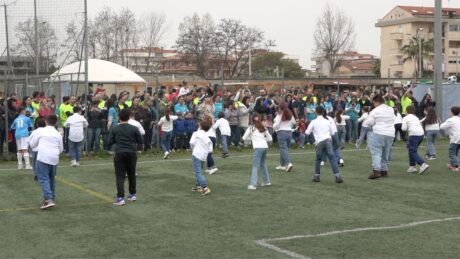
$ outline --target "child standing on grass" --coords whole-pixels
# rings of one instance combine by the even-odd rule
[[[435,160],[436,158],[436,150],[434,144],[437,137],[439,135],[440,127],[439,119],[437,117],[435,109],[432,107],[428,107],[426,111],[426,115],[421,121],[424,126],[427,144],[426,151],[426,159],[429,160]]]
[[[358,140],[357,140],[355,145],[356,149],[359,149],[362,143],[367,136],[367,134],[370,130],[370,128],[365,126],[364,125],[362,122],[364,122],[369,116],[369,111],[370,113],[369,106],[364,106],[362,110],[362,114],[358,120],[358,124],[359,123],[362,123],[361,130],[360,135]]]
[[[164,112],[165,116],[161,117],[158,123],[158,126],[161,126],[161,147],[164,153],[164,159],[168,159],[171,151],[170,147],[173,130],[173,122],[178,119],[178,116],[171,115],[171,110],[167,108],[166,108]]]
[[[268,148],[268,142],[272,142],[272,137],[267,130],[263,125],[259,116],[254,114],[252,120],[252,124],[245,132],[243,138],[244,141],[251,141],[254,149],[253,157],[252,172],[250,180],[250,184],[248,186],[248,190],[256,190],[257,183],[258,177],[258,169],[260,168],[262,171],[263,181],[262,186],[270,186],[271,184],[266,164],[266,159]]]
[[[307,128],[306,118],[302,117],[298,120],[297,121],[297,125],[296,130],[299,135],[299,148],[304,149],[305,139],[306,139],[305,132]]]
[[[23,163],[23,158],[25,163],[25,170],[31,170],[29,155],[28,150],[28,144],[27,142],[29,134],[29,128],[33,128],[33,123],[31,119],[26,116],[26,112],[25,108],[21,106],[18,109],[19,116],[14,120],[11,126],[11,130],[15,130],[15,136],[17,148],[17,152],[18,168],[20,170],[24,168]]]
[[[409,167],[407,171],[409,173],[417,173],[422,174],[430,167],[420,156],[417,151],[424,137],[424,131],[419,119],[415,115],[415,106],[407,106],[406,111],[407,115],[403,118],[401,130],[408,132],[408,139],[407,144],[409,159]],[[416,164],[420,165],[419,171],[417,169]]]
[[[81,146],[85,136],[84,133],[84,128],[88,127],[88,123],[86,119],[81,115],[81,109],[78,105],[73,108],[73,114],[67,118],[64,124],[64,127],[69,128],[69,134],[68,138],[69,146],[69,153],[71,160],[71,166],[74,167],[80,166],[79,165],[81,154]]]
[[[456,171],[460,171],[460,160],[458,157],[458,153],[460,149],[460,116],[459,118],[460,111],[460,107],[455,106],[451,108],[451,117],[443,123],[441,124],[440,129],[446,131],[449,137],[450,142],[449,149],[449,153],[450,163],[446,166],[451,170]]]
[[[313,133],[315,140],[316,150],[316,154],[315,173],[312,180],[314,182],[320,182],[320,173],[322,158],[324,153],[326,153],[332,168],[336,183],[343,183],[343,179],[339,172],[338,166],[337,159],[334,155],[334,152],[332,142],[332,136],[336,133],[333,127],[332,128],[332,123],[329,119],[326,114],[326,110],[321,106],[317,106],[315,110],[317,117],[315,120],[311,121],[305,133],[307,136]]]
[[[110,149],[112,145],[115,145],[115,151],[114,162],[116,181],[117,193],[117,197],[113,205],[125,205],[125,200],[124,183],[126,176],[128,177],[129,189],[128,201],[136,201],[136,174],[137,152],[137,147],[144,142],[139,130],[134,126],[130,125],[128,122],[130,118],[130,113],[128,109],[124,109],[119,112],[119,119],[120,123],[111,129],[108,140],[108,145]]]
[[[55,206],[55,200],[56,196],[55,191],[55,176],[57,172],[57,166],[59,162],[59,155],[63,150],[63,138],[56,129],[58,119],[56,115],[49,115],[46,119],[46,127],[36,129],[33,135],[28,140],[28,144],[33,150],[36,149],[38,153],[35,166],[37,177],[43,193],[44,200],[40,208],[45,209]]]
[[[202,120],[200,123],[200,128],[195,132],[193,134],[190,141],[190,145],[193,151],[192,156],[192,161],[194,172],[195,172],[196,182],[195,186],[191,190],[201,192],[202,195],[207,195],[211,193],[211,189],[207,185],[206,180],[202,172],[202,163],[207,160],[207,155],[213,151],[213,144],[209,137],[208,138],[207,131],[211,129],[212,123],[208,120]]]
[[[215,162],[213,156],[213,152],[210,152],[207,157],[207,169],[204,171],[211,175],[217,172],[219,170],[218,169],[215,164]],[[216,134],[215,130],[211,127],[207,132],[207,134],[212,143],[213,151],[216,145]],[[209,115],[204,115],[203,118],[203,120],[207,120],[211,123],[209,124],[212,125],[213,118]]]
[[[223,111],[218,114],[218,119],[215,123],[213,127],[215,129],[219,129],[221,136],[221,140],[223,152],[222,155],[223,158],[227,158],[229,156],[228,151],[228,145],[230,140],[231,134],[231,129],[229,123],[227,119],[225,119],[225,115]]]

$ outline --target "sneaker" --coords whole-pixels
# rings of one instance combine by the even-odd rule
[[[286,172],[290,172],[292,170],[293,166],[293,164],[291,163],[289,163],[286,168]]]
[[[430,166],[426,163],[424,163],[420,166],[419,171],[418,173],[422,175],[423,174],[424,174],[429,167]]]
[[[137,200],[136,194],[130,194],[127,199],[129,200],[127,201],[133,201],[133,202]]]
[[[208,169],[208,174],[211,175],[217,172],[218,170],[219,169],[215,167],[213,168],[209,170]]]
[[[30,165],[26,165],[25,169],[28,170],[32,170],[33,169]]]
[[[72,167],[76,167],[76,160],[72,160],[71,159],[70,164]]]
[[[80,165],[79,161],[78,163],[77,161],[75,164],[76,167],[79,167]]]
[[[320,166],[324,166],[325,164],[325,162],[323,161],[321,161]]]
[[[22,170],[23,169],[23,165],[21,164],[20,166],[18,163],[18,170]]]
[[[437,159],[436,156],[432,155],[433,156],[430,156],[426,159],[429,160],[436,160]]]
[[[460,172],[460,167],[457,167],[453,169],[451,170],[455,172]]]
[[[250,185],[249,184],[247,188],[249,189],[247,190],[256,190],[257,189],[256,186]]]
[[[125,203],[125,199],[122,197],[117,197],[114,202],[113,205],[120,206],[127,204]]]
[[[192,186],[192,191],[197,192],[202,192],[202,187],[200,186],[194,186],[193,188]]]
[[[210,170],[208,169],[203,170],[206,172],[204,173],[209,173]]]
[[[312,179],[313,182],[320,182],[320,176],[318,175],[314,175]]]
[[[360,149],[360,145],[359,145],[356,143],[355,145],[356,149]]]
[[[44,201],[40,207],[40,209],[47,209],[55,206],[55,202],[53,200],[49,199],[45,200]]]
[[[344,167],[344,160],[342,159],[339,160],[339,165],[340,167]]]
[[[338,183],[343,183],[344,182],[342,177],[339,175],[337,176],[335,176],[335,182]]]
[[[417,167],[415,166],[410,166],[407,170],[408,173],[414,173],[418,172]]]
[[[447,168],[451,170],[456,170],[454,169],[458,168],[450,164],[447,164]]]
[[[261,185],[262,187],[266,187],[271,186],[271,182],[266,182],[268,183],[262,183]]]
[[[34,181],[38,181],[38,179],[37,175],[34,175]]]
[[[222,158],[226,158],[230,156],[229,155],[228,153],[224,153],[223,155],[222,153]]]
[[[274,169],[279,170],[285,171],[286,169],[286,167],[279,165],[281,166],[278,166]]]
[[[168,159],[169,158],[169,154],[170,154],[167,150],[164,154],[164,159]]]
[[[206,187],[202,189],[201,195],[205,196],[211,193],[211,189],[208,187]]]

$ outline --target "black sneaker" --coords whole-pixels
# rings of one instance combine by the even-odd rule
[[[343,183],[344,182],[342,177],[340,176],[335,176],[335,182],[338,183]]]
[[[223,155],[222,153],[222,158],[226,158],[230,156],[229,155],[228,153],[224,153]]]
[[[319,175],[315,175],[314,177],[313,175],[312,181],[315,182],[320,182],[320,176]]]

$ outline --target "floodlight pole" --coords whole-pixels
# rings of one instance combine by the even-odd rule
[[[38,28],[37,6],[37,0],[34,0],[34,20],[35,40],[35,50],[36,48],[35,56],[36,54],[35,60],[36,64],[35,67],[37,79],[36,83],[40,85],[39,89],[42,90],[41,85],[39,81],[39,79],[40,55],[41,54],[39,49]]]
[[[435,72],[434,81],[435,89],[436,111],[438,116],[443,119],[442,96],[442,66],[443,62],[442,57],[443,59],[442,52],[442,0],[435,0],[435,21],[434,30],[435,34],[434,41],[435,63]]]
[[[6,1],[3,6],[4,8],[5,25],[6,43],[7,63],[7,72],[5,72],[5,79],[6,83],[5,88],[5,93],[6,99],[5,97],[6,102],[5,107],[5,130],[7,133],[9,129],[8,120],[8,105],[9,85],[9,74],[13,71],[12,66],[10,54],[9,41],[8,21],[7,16],[7,8]],[[5,137],[7,136],[5,132]]]
[[[88,18],[87,4],[87,0],[84,0],[84,27],[83,42],[84,48],[85,68],[85,107],[86,105],[85,114],[86,118],[89,111],[89,101],[88,97],[89,93],[89,87],[88,76],[89,72],[88,57],[88,26],[87,22]],[[86,146],[86,151],[88,155],[89,151],[88,135],[86,134],[86,141],[85,140]],[[86,133],[89,131],[86,128]],[[97,143],[98,145],[101,143]]]

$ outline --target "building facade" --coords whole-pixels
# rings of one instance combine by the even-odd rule
[[[323,57],[314,57],[311,59],[313,63],[312,70],[317,74],[327,77],[345,77],[349,78],[362,77],[374,77],[373,68],[375,64],[376,58],[374,55],[368,54],[362,54],[354,51],[350,51],[339,55],[338,59],[342,59],[341,64],[336,70],[335,74],[332,74],[329,62]]]
[[[413,41],[418,41],[420,38],[427,41],[434,38],[434,7],[405,6],[396,6],[386,15],[374,25],[381,29],[380,41],[381,43],[381,76],[385,78],[420,78],[416,64],[420,60],[414,60],[405,56],[401,50],[403,46],[408,45]],[[443,78],[452,75],[456,75],[459,69],[458,64],[460,57],[460,9],[456,8],[443,8],[442,13],[443,17],[442,32],[442,49],[444,58],[443,67]],[[428,53],[423,56],[423,69],[426,75],[433,72],[434,57],[434,53]]]

